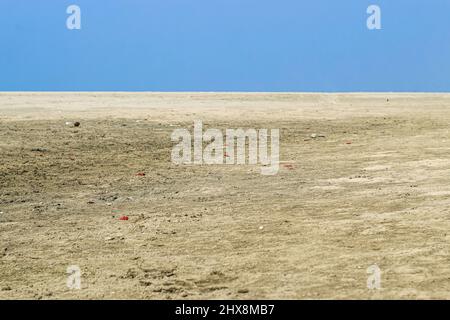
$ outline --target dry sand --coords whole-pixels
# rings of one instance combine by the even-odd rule
[[[271,94],[179,93],[175,94],[145,93],[0,93],[0,298],[62,299],[185,298],[193,299],[240,298],[262,299],[355,298],[450,298],[450,185],[449,181],[450,159],[450,95],[428,94]],[[279,128],[282,166],[277,176],[262,176],[258,165],[202,165],[174,166],[169,159],[172,147],[170,136],[174,128],[191,128],[195,119],[203,120],[205,127],[223,128]],[[66,285],[68,265],[79,265],[82,272],[82,290],[69,290]],[[376,263],[382,270],[381,290],[368,290],[366,269]],[[79,128],[66,125],[66,121],[81,121]],[[118,220],[123,215],[129,216],[129,221]],[[310,139],[312,133],[325,136]]]

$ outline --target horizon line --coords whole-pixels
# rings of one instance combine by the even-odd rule
[[[29,93],[120,93],[125,94],[129,93],[148,94],[450,94],[450,91],[140,91],[142,90],[134,91],[129,90],[125,91],[103,90],[98,91],[90,90],[86,91],[76,90],[71,91],[59,90],[54,91],[48,90],[39,90],[35,91],[31,90],[26,90],[22,91],[18,90],[8,91],[0,91],[0,94]]]

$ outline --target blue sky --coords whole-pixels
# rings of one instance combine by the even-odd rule
[[[450,0],[344,0],[157,0],[0,0],[0,91],[309,91],[425,91],[450,92]],[[66,29],[67,7],[72,3],[81,7],[82,30],[70,30]],[[373,3],[381,7],[382,30],[368,30],[366,26],[367,7]]]

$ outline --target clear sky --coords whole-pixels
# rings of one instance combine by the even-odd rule
[[[0,91],[9,91],[266,91],[427,91],[450,92],[450,0],[442,0],[192,0],[0,0]],[[382,30],[368,30],[366,9],[371,3],[381,7]],[[66,28],[67,8],[71,3],[81,7],[81,30],[70,30]]]

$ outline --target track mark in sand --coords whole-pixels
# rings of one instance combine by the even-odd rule
[[[322,186],[314,186],[309,189],[313,190],[317,190],[330,191],[343,189],[343,187],[342,186],[330,185],[326,185]]]
[[[427,192],[422,195],[426,196],[450,196],[450,190],[446,191],[433,191]]]
[[[228,289],[227,283],[229,283],[237,279],[237,277],[232,276],[228,276],[223,273],[219,271],[212,271],[212,272],[207,275],[207,276],[200,279],[194,282],[196,286],[200,288],[201,291],[206,292]]]
[[[397,151],[393,150],[394,151],[388,151],[378,152],[374,154],[368,155],[365,157],[370,158],[382,158],[391,157],[397,154]]]
[[[368,171],[381,171],[388,170],[392,167],[389,165],[372,165],[374,166],[370,166],[363,169],[363,170]]]
[[[392,179],[385,177],[373,177],[361,175],[355,175],[357,176],[344,177],[336,178],[321,180],[318,182],[327,183],[331,185],[353,184],[358,183],[363,184],[367,184],[386,183],[392,181]]]
[[[131,278],[136,278],[140,286],[147,288],[152,292],[157,293],[165,293],[169,294],[180,293],[180,294],[184,292],[188,289],[192,288],[192,284],[188,282],[177,278],[177,267],[169,268],[154,268],[140,265],[138,270],[134,269],[127,271],[127,276],[131,274]]]
[[[402,164],[402,166],[414,168],[421,167],[437,168],[441,168],[450,167],[450,159],[424,159],[426,160],[409,161]]]

